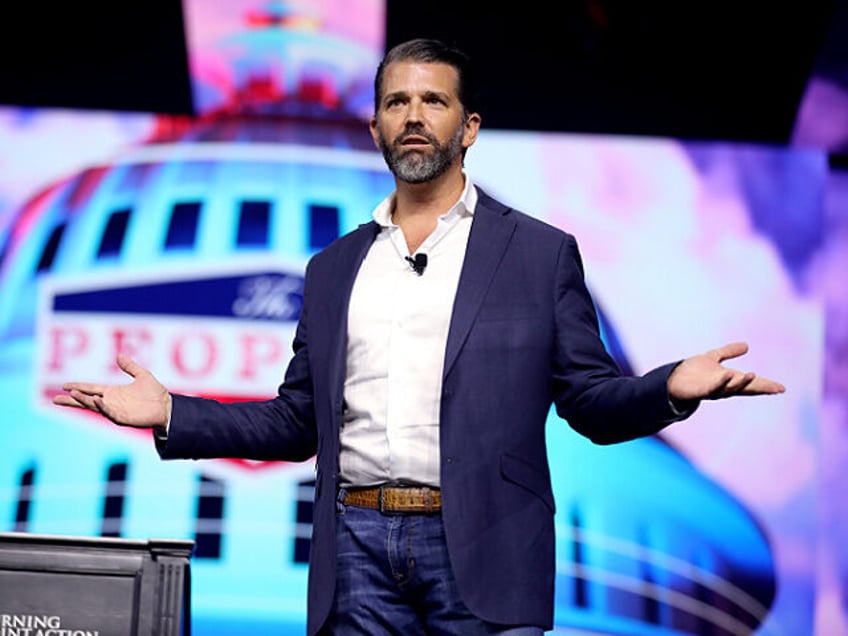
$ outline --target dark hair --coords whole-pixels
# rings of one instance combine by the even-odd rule
[[[379,105],[382,94],[384,73],[387,66],[392,63],[409,61],[423,63],[441,63],[449,65],[456,69],[458,77],[458,96],[466,114],[479,112],[476,76],[469,57],[462,51],[457,48],[434,39],[418,38],[397,45],[390,49],[380,63],[377,70],[374,83],[374,96],[375,112],[379,111]]]

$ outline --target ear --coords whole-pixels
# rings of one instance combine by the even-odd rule
[[[374,143],[377,148],[380,149],[379,138],[377,127],[377,119],[375,114],[370,120],[369,125],[369,129]]]
[[[472,113],[467,116],[465,124],[462,143],[464,148],[469,148],[476,140],[481,123],[481,116],[477,113]]]

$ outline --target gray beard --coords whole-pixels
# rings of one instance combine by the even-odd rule
[[[435,179],[443,174],[458,156],[462,155],[462,138],[465,126],[460,125],[454,135],[446,144],[442,145],[428,134],[419,131],[415,133],[425,136],[434,148],[433,155],[426,155],[414,150],[408,150],[404,152],[403,148],[398,146],[400,137],[396,141],[395,145],[390,146],[380,133],[379,138],[379,144],[385,160],[390,170],[398,180],[412,184],[424,183]]]

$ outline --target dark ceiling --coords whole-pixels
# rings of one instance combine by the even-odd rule
[[[474,56],[481,68],[484,102],[489,105],[488,126],[503,128],[656,135],[695,139],[719,139],[788,142],[802,94],[826,37],[836,2],[779,3],[740,0],[684,1],[584,0],[569,2],[519,2],[524,11],[486,11],[484,6],[490,3],[431,0],[411,20],[405,3],[388,4],[388,45],[423,32],[454,41]]]
[[[417,36],[437,37],[458,44],[474,57],[481,73],[485,125],[490,128],[671,136],[688,139],[718,139],[787,143],[807,80],[819,62],[836,4],[834,0],[793,3],[715,0],[709,2],[610,0],[504,3],[452,0],[387,0],[386,45]],[[173,113],[192,112],[180,0],[146,0],[142,2],[103,2],[17,3],[0,11],[0,104]]]
[[[0,103],[10,105],[80,108],[84,109],[182,113],[191,113],[191,97],[180,0],[168,0],[65,2],[29,2],[25,0],[11,0],[0,9]]]

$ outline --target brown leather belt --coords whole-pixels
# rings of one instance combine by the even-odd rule
[[[378,510],[384,513],[415,513],[434,514],[441,511],[441,500],[440,489],[427,487],[381,486],[381,487],[345,489],[343,503],[352,506]]]

